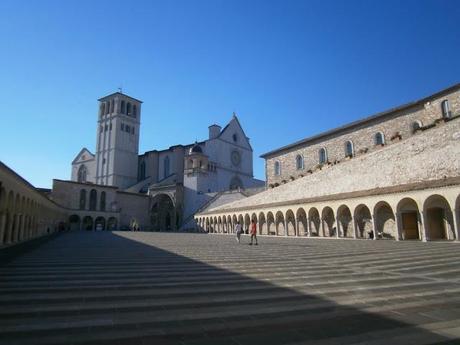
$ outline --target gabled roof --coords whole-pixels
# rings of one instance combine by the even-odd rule
[[[127,95],[120,92],[117,92],[110,94],[99,99],[97,100],[100,101],[104,101],[108,98],[111,98],[116,95],[120,95],[124,97],[128,98],[134,101],[141,103],[143,103],[142,101]]]
[[[220,138],[223,134],[229,127],[232,121],[236,121],[237,124],[241,130],[247,143],[251,149],[252,151],[253,149],[243,128],[235,112],[234,111],[232,118],[229,122],[221,131],[218,137],[216,138]]]
[[[373,122],[377,120],[388,118],[395,115],[398,111],[406,110],[418,106],[423,105],[427,102],[432,100],[432,99],[453,91],[460,88],[460,83],[456,84],[431,95],[415,101],[396,107],[390,109],[347,124],[298,141],[274,150],[268,152],[259,156],[262,158],[267,158],[280,152],[292,149],[297,147],[316,142],[337,134],[343,131],[353,129]]]
[[[85,147],[80,150],[80,151],[76,156],[72,162],[72,164],[75,164],[79,156],[85,151],[86,151],[90,154],[92,158],[90,159],[85,160],[85,161],[94,159],[95,157],[95,155]]]

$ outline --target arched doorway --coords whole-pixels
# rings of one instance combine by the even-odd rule
[[[303,208],[299,208],[296,213],[297,229],[298,236],[307,236],[308,234],[307,219],[305,210]]]
[[[413,199],[409,198],[403,198],[398,204],[396,208],[398,216],[400,220],[401,228],[400,230],[401,234],[401,238],[404,240],[410,240],[415,239],[420,240],[421,238],[419,228],[420,230],[420,219],[419,210],[417,204]]]
[[[336,228],[334,224],[335,224],[335,219],[333,210],[329,207],[328,206],[323,209],[322,213],[323,227],[324,234],[322,234],[326,237],[332,237],[336,236],[337,229]]]
[[[69,223],[70,229],[71,231],[80,230],[81,225],[81,221],[79,216],[74,214],[69,217]]]
[[[357,238],[369,239],[374,237],[373,232],[372,217],[368,207],[363,204],[359,204],[354,211],[354,215],[357,233]]]
[[[397,239],[397,229],[396,225],[395,216],[391,207],[387,202],[382,201],[377,203],[374,209],[374,220],[378,238],[385,239]]]
[[[267,229],[268,235],[276,235],[276,231],[274,221],[274,217],[272,212],[268,212],[267,215]]]
[[[259,234],[267,235],[268,233],[267,224],[265,218],[265,216],[263,212],[260,212],[259,215]]]
[[[320,221],[319,211],[315,208],[314,207],[309,210],[308,215],[310,230],[310,236],[319,236],[320,234],[320,227],[321,219]]]
[[[87,216],[83,218],[83,229],[86,230],[93,230],[93,221],[92,217],[88,216]]]
[[[448,202],[443,196],[437,195],[432,195],[425,201],[423,209],[424,209],[427,240],[442,240],[440,239],[454,240],[455,236],[453,224],[453,216]]]
[[[107,230],[111,231],[115,231],[117,228],[117,219],[114,217],[110,217],[107,222]]]
[[[102,231],[106,229],[105,224],[106,226],[106,222],[104,217],[103,217],[100,216],[95,219],[95,230],[98,231]]]
[[[276,213],[276,235],[280,236],[284,236],[285,234],[285,224],[283,212],[279,211]]]
[[[290,236],[296,236],[296,228],[295,223],[296,223],[294,214],[292,210],[288,210],[286,213],[286,227],[287,235]]]
[[[172,199],[168,195],[164,194],[160,194],[155,196],[152,200],[152,204],[150,216],[151,220],[152,229],[155,231],[172,231],[176,230],[176,213],[174,204]]]
[[[352,217],[350,209],[346,205],[342,205],[338,208],[337,213],[337,222],[339,234],[339,237],[351,238],[354,237],[353,230],[352,221]]]

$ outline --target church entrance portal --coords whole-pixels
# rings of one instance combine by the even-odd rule
[[[177,223],[176,221],[177,217],[175,208],[174,204],[172,200],[168,195],[164,194],[159,194],[153,198],[151,212],[151,222],[153,230],[158,231],[173,231],[177,229]]]

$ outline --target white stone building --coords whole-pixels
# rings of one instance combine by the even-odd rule
[[[209,136],[207,140],[185,145],[178,144],[163,150],[154,150],[139,154],[139,138],[141,115],[141,101],[118,92],[99,99],[99,110],[97,126],[96,154],[91,153],[87,148],[83,148],[72,162],[71,181],[116,187],[121,191],[143,195],[148,194],[151,198],[151,203],[145,211],[150,217],[152,229],[164,230],[180,228],[194,222],[193,215],[199,209],[215,198],[217,193],[238,189],[259,188],[265,185],[264,182],[253,178],[253,149],[235,113],[230,121],[223,129],[217,124],[209,125]]]

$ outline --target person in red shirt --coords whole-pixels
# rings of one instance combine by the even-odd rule
[[[254,244],[253,243],[253,238],[255,241],[255,245],[258,245],[257,238],[257,228],[255,220],[252,220],[250,228],[251,240],[250,245]]]

